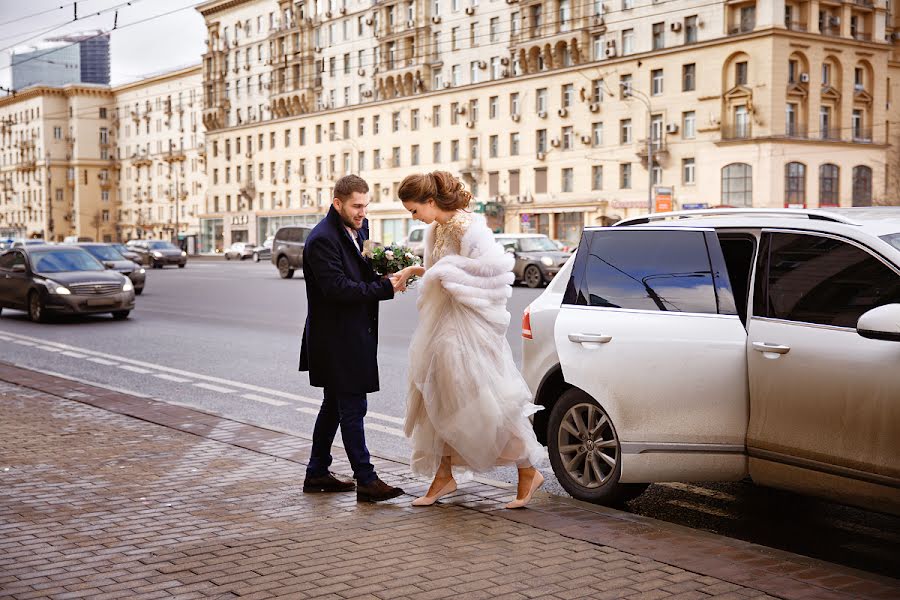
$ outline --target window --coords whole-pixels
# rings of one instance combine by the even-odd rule
[[[571,107],[574,101],[574,84],[567,84],[562,86],[561,90],[561,94],[562,106],[566,108]]]
[[[805,198],[805,185],[806,181],[805,170],[805,164],[797,162],[790,162],[785,165],[785,207],[804,207],[806,203]]]
[[[685,32],[684,35],[684,44],[690,44],[698,42],[698,33],[699,25],[697,16],[690,16],[685,18],[684,27]]]
[[[721,203],[726,206],[745,207],[752,206],[752,167],[744,163],[733,163],[722,168],[722,198]]]
[[[459,102],[453,102],[450,106],[450,111],[451,115],[450,120],[451,125],[455,125],[459,123]]]
[[[822,164],[819,169],[819,206],[839,206],[839,166],[832,164]]]
[[[410,113],[410,129],[414,131],[419,130],[419,109],[412,109]]]
[[[491,135],[489,138],[489,154],[490,158],[497,158],[499,150],[499,146],[498,135]]]
[[[863,142],[871,141],[869,133],[864,126],[864,115],[862,109],[853,109],[851,117],[851,124],[853,140],[858,142],[862,141]]]
[[[574,184],[573,179],[574,179],[573,168],[563,168],[561,172],[561,186],[564,193],[573,191]]]
[[[498,118],[498,114],[499,110],[498,105],[499,104],[497,96],[493,96],[489,98],[489,118],[494,119]]]
[[[796,59],[792,59],[788,61],[788,83],[798,83],[799,77],[799,63]]]
[[[596,122],[592,124],[592,147],[598,147],[603,145],[603,122]]]
[[[682,161],[682,181],[684,185],[691,185],[695,184],[695,158],[684,158]]]
[[[520,140],[520,136],[518,132],[510,133],[510,150],[509,152],[511,156],[517,156],[519,153]]]
[[[547,149],[547,135],[545,129],[541,129],[536,131],[536,151],[539,153],[546,153]]]
[[[665,45],[664,40],[665,26],[664,22],[652,24],[652,49],[655,50],[663,49]]]
[[[694,63],[683,65],[682,74],[682,92],[695,91],[696,87],[696,64]]]
[[[797,118],[798,110],[798,105],[794,103],[788,103],[786,106],[786,135],[791,136],[795,136],[799,135],[798,122]]]
[[[519,195],[520,191],[520,171],[516,170],[510,170],[509,173],[509,193],[515,196]]]
[[[746,61],[742,61],[735,64],[735,85],[747,85],[748,77],[748,64]]]
[[[572,126],[567,126],[562,128],[562,135],[561,144],[563,150],[572,150],[574,147],[574,132]]]
[[[681,231],[602,231],[585,232],[582,245],[589,244],[589,251],[577,255],[585,259],[576,262],[577,276],[574,272],[561,302],[567,304],[652,311],[733,314],[733,304],[719,307],[707,246],[707,238],[705,232]]]
[[[663,69],[656,69],[651,71],[651,95],[656,96],[662,95],[663,91]]]
[[[603,167],[598,165],[594,165],[591,169],[591,174],[592,190],[603,190]]]
[[[459,31],[459,27],[454,27],[451,29],[450,42],[450,47],[451,51],[459,50],[458,43]]]
[[[469,114],[471,122],[475,122],[478,120],[479,112],[479,105],[477,99],[472,99],[469,103]]]
[[[419,165],[420,159],[419,153],[420,155],[419,145],[411,145],[411,154],[410,163],[413,167]]]
[[[373,152],[373,169],[381,169],[381,155],[379,149],[375,149]]]
[[[547,193],[547,168],[534,168],[535,184],[535,193],[543,194]]]
[[[620,76],[620,99],[625,99],[630,97],[632,86],[633,79],[631,74],[626,74]]]
[[[832,238],[812,234],[790,233],[765,233],[760,250],[761,259],[754,299],[754,315],[796,322],[851,328],[856,328],[859,317],[870,309],[886,304],[900,302],[900,276],[875,257],[857,246]]]
[[[401,151],[400,147],[393,147],[392,149],[391,164],[388,166],[396,168],[401,166]]]
[[[690,111],[688,112],[684,112],[682,118],[682,139],[692,139],[696,137],[696,115],[694,111]]]
[[[500,21],[499,17],[494,17],[490,19],[489,26],[489,38],[491,43],[495,43],[499,41],[499,27]]]
[[[372,119],[372,134],[377,136],[380,132],[380,118],[378,115],[374,115]],[[320,126],[317,126],[317,130],[318,128]]]
[[[605,57],[605,36],[600,34],[593,34],[591,43],[592,53],[592,59],[596,61],[601,60]]]
[[[470,83],[478,83],[479,81],[480,70],[479,65],[479,61],[472,61],[470,64]]]
[[[749,114],[745,105],[740,105],[735,107],[734,112],[734,138],[746,138],[750,136],[750,127]]]
[[[433,142],[433,163],[438,164],[441,162],[441,142]]]
[[[855,207],[866,207],[872,205],[872,168],[860,165],[853,168],[852,193],[852,205]]]
[[[510,94],[510,115],[520,115],[520,97],[518,92]]]
[[[460,160],[460,151],[459,140],[451,140],[451,161],[455,162]]]
[[[627,29],[622,31],[622,51],[624,55],[631,54],[635,52],[634,44],[635,38],[634,29]]]
[[[432,113],[432,127],[439,127],[441,123],[441,106],[433,106]]]
[[[632,169],[630,163],[621,163],[620,166],[620,189],[630,189],[632,185]]]
[[[537,90],[536,91],[536,112],[547,114],[547,88],[542,88]]]
[[[453,65],[451,69],[451,78],[452,78],[451,82],[453,86],[459,86],[461,83],[461,69],[460,65]]]
[[[598,103],[602,102],[604,100],[605,92],[605,86],[604,79],[596,79],[592,81],[591,90],[591,102]]]
[[[392,132],[398,132],[400,128],[400,115],[399,111],[392,112],[392,117],[391,121],[392,125]]]
[[[631,119],[624,119],[620,121],[620,144],[627,144],[632,142],[632,123]]]

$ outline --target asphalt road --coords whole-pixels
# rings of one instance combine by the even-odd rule
[[[311,434],[321,390],[309,386],[306,375],[297,371],[300,335],[305,314],[305,291],[303,279],[280,280],[271,264],[197,260],[181,270],[148,271],[147,286],[128,322],[115,322],[106,316],[61,320],[48,324],[31,324],[23,313],[4,309],[0,324],[0,357],[6,361],[176,403],[181,403],[241,420],[288,431]],[[892,576],[900,572],[900,519],[739,482],[735,483],[655,484],[626,508],[631,512]],[[406,457],[409,448],[402,433],[408,343],[416,324],[415,291],[381,304],[380,366],[382,391],[369,396],[368,441],[372,452],[389,457]],[[507,337],[520,362],[519,315],[539,291],[516,287],[509,305],[512,318]],[[498,469],[487,477],[513,482],[515,469]],[[565,495],[548,466],[547,491]]]

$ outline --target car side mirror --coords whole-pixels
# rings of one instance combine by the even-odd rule
[[[506,247],[505,250],[506,253],[515,254],[515,249],[512,247]]]
[[[870,339],[900,342],[900,304],[886,304],[870,310],[860,316],[857,325],[857,332],[863,337]]]
[[[22,264],[14,264],[12,267],[12,272],[17,273],[25,273],[26,271],[26,265]]]
[[[106,269],[110,269],[114,268],[114,263],[110,262],[104,262],[103,264]]]

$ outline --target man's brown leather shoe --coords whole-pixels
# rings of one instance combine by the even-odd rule
[[[402,488],[390,486],[377,478],[373,482],[367,485],[357,485],[357,500],[363,502],[377,502],[392,499],[404,494]]]
[[[322,493],[345,492],[353,491],[356,486],[354,482],[337,477],[334,473],[329,472],[327,475],[319,477],[307,477],[304,482],[303,489],[303,493]]]

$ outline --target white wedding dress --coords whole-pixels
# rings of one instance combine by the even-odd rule
[[[498,465],[537,466],[546,456],[546,451],[537,440],[528,417],[539,409],[532,402],[528,387],[516,367],[505,335],[511,318],[505,306],[512,290],[514,258],[496,243],[483,217],[460,211],[446,224],[433,223],[425,232],[425,275],[418,284],[419,323],[410,345],[409,392],[404,431],[412,440],[411,470],[417,475],[434,476],[443,455],[451,456],[455,475],[464,479],[473,472],[485,472]]]

